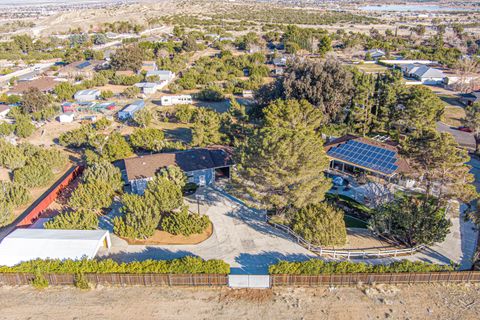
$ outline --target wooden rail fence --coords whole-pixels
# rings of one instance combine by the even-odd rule
[[[431,283],[439,283],[446,282],[450,283],[471,282],[480,282],[480,272],[472,271],[460,271],[456,272],[438,272],[416,273],[369,273],[347,274],[315,275],[270,275],[270,282],[272,287],[277,286],[352,286],[360,283],[371,284],[375,283],[390,284],[408,284]]]
[[[120,274],[116,273],[98,274],[86,273],[85,277],[88,282],[94,284],[129,286],[226,286],[228,283],[228,276],[223,274]],[[36,275],[29,273],[0,273],[0,284],[13,286],[18,285],[29,285]],[[48,280],[49,284],[54,286],[59,285],[74,285],[75,281],[75,274],[61,274],[47,273],[42,275]]]

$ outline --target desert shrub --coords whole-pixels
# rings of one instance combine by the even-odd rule
[[[6,226],[12,222],[14,218],[13,212],[13,208],[11,204],[5,201],[0,201],[0,227]]]
[[[179,259],[167,260],[153,260],[135,261],[127,263],[120,263],[110,259],[98,260],[93,259],[71,260],[48,259],[46,260],[38,259],[25,262],[10,267],[6,266],[0,266],[0,272],[5,273],[13,273],[17,272],[30,273],[38,272],[67,274],[90,273],[97,273],[101,274],[108,273],[129,273],[142,274],[146,273],[169,274],[226,274],[230,273],[230,268],[229,264],[221,260],[204,260],[198,257],[188,256]]]
[[[343,211],[336,208],[326,202],[315,205],[309,205],[301,209],[294,212],[290,225],[293,231],[295,232],[306,240],[316,245],[328,246],[333,245],[345,245],[347,238],[346,229],[344,219],[344,215]]]
[[[81,208],[76,211],[72,212],[64,212],[59,214],[49,221],[44,224],[45,229],[54,229],[77,230],[97,230],[99,221],[97,215],[94,211],[87,209]]]
[[[84,183],[93,183],[96,181],[102,181],[110,184],[110,185],[115,192],[122,190],[123,186],[123,182],[121,173],[119,168],[108,162],[104,161],[90,165],[84,172],[82,178]]]
[[[6,181],[0,181],[0,188],[3,192],[0,195],[0,200],[12,205],[14,207],[22,206],[28,202],[30,198],[30,193],[24,186]]]
[[[49,282],[48,281],[42,273],[41,273],[39,268],[35,268],[34,277],[31,281],[31,285],[37,289],[41,290],[42,289],[46,288],[49,286]]]
[[[177,105],[175,109],[175,116],[178,121],[182,123],[190,123],[193,121],[196,111],[196,110],[193,106],[186,104],[188,105]]]
[[[382,264],[376,265],[364,263],[356,263],[348,261],[343,261],[339,262],[335,261],[325,261],[318,259],[313,259],[303,262],[298,262],[280,261],[277,263],[269,266],[269,274],[297,274],[308,275],[331,274],[360,273],[388,273],[411,272],[427,272],[450,271],[454,270],[454,267],[450,265],[444,265],[432,264],[418,261],[414,262],[407,260],[403,260],[387,264]]]
[[[20,149],[14,145],[3,140],[0,140],[0,166],[9,169],[13,170],[24,166],[27,159]]]
[[[25,166],[14,171],[14,182],[28,188],[44,187],[52,180],[54,176],[52,171],[50,167],[46,164],[30,164]]]
[[[87,290],[85,289],[90,289],[90,285],[87,280],[84,274],[85,273],[79,273],[75,274],[74,284],[76,288]]]
[[[162,219],[161,226],[163,230],[174,235],[178,235],[189,236],[193,234],[200,234],[206,230],[210,222],[209,218],[205,215],[202,216],[196,213],[189,213],[187,208],[185,207],[180,210],[181,211],[171,213],[167,216]]]
[[[110,207],[115,191],[110,183],[105,181],[99,180],[95,180],[92,182],[79,184],[79,185],[72,194],[68,203],[72,208],[79,209],[101,210],[101,209]]]

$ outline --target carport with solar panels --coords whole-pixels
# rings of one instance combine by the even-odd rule
[[[355,140],[349,140],[334,146],[327,151],[327,155],[332,159],[330,166],[333,169],[339,170],[346,173],[361,173],[366,171],[370,174],[381,177],[388,180],[394,176],[399,167],[397,163],[398,161],[398,153],[387,148],[384,148]]]

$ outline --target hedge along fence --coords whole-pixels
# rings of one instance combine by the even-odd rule
[[[132,286],[136,285],[139,286],[226,286],[228,283],[228,275],[224,274],[157,274],[149,273],[141,274],[119,273],[103,273],[98,274],[92,273],[85,273],[84,277],[88,283],[96,285],[97,284],[109,285]],[[37,275],[31,273],[20,273],[0,273],[0,284],[7,285],[13,286],[18,285],[27,285],[32,284]],[[50,273],[41,274],[47,280],[49,285],[75,285],[77,274],[67,273],[69,274]]]
[[[418,261],[414,262],[407,260],[398,261],[390,264],[382,264],[376,265],[364,263],[355,263],[348,261],[343,261],[339,262],[333,261],[325,261],[317,259],[311,259],[311,260],[300,262],[295,262],[281,261],[276,264],[269,266],[269,274],[273,275],[277,274],[300,275],[311,275],[347,274],[364,273],[398,273],[433,272],[454,271],[454,266],[446,265],[431,264]]]
[[[155,260],[135,261],[127,263],[120,263],[111,259],[99,260],[90,260],[86,259],[78,260],[43,260],[39,259],[25,262],[19,264],[11,267],[3,266],[0,267],[0,273],[20,273],[33,274],[39,272],[43,274],[86,274],[90,273],[95,274],[226,274],[230,274],[230,265],[221,260],[204,260],[198,257],[187,256],[183,258],[170,260]]]

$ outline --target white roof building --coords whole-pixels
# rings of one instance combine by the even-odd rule
[[[60,123],[70,123],[74,121],[74,113],[72,112],[66,112],[68,113],[64,113],[60,115],[59,115],[58,119]]]
[[[81,90],[75,93],[74,97],[76,101],[83,102],[88,102],[93,101],[99,98],[101,94],[101,93],[99,90],[95,89],[84,89],[86,90]]]
[[[153,71],[148,71],[146,74],[146,78],[148,79],[149,77],[154,76],[158,77],[158,81],[164,81],[169,82],[174,79],[175,75],[173,72],[166,70],[151,70]]]
[[[69,259],[76,260],[84,258],[93,259],[102,247],[110,248],[111,244],[110,236],[108,230],[64,230],[42,229],[20,229],[14,231],[2,240],[0,244],[0,265],[12,266],[27,261],[38,259],[58,259],[62,260]]]

